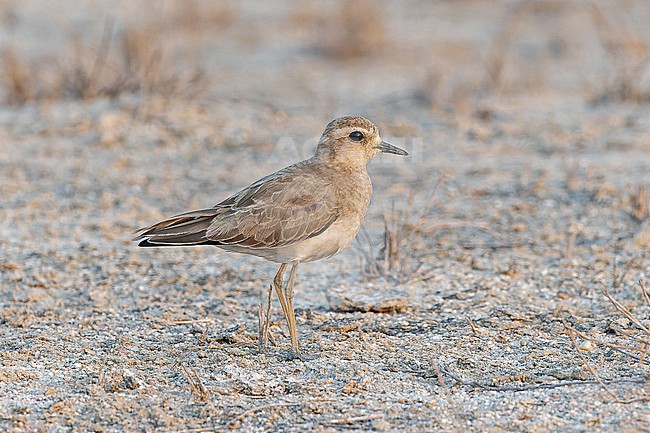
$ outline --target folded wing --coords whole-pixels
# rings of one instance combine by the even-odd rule
[[[339,211],[330,182],[324,182],[319,175],[301,164],[297,164],[259,180],[252,185],[211,208],[184,213],[170,218],[138,231],[135,240],[140,240],[139,246],[147,247],[151,246],[214,245],[234,245],[253,249],[285,246],[306,239],[316,236],[328,228],[338,217]]]

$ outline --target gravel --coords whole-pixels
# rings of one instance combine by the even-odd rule
[[[458,16],[459,24],[449,37],[473,36],[468,44],[480,50],[493,25],[471,18],[495,7],[470,1],[467,11],[446,2],[415,2],[411,12],[380,2],[387,40],[384,53],[354,60],[332,59],[295,25],[295,12],[257,11],[247,2],[234,8],[233,22],[220,31],[224,39],[204,61],[217,63],[226,53],[242,51],[225,69],[214,65],[214,81],[204,95],[175,99],[155,93],[83,100],[58,100],[0,107],[0,430],[16,432],[119,431],[189,432],[234,430],[249,431],[650,431],[648,360],[635,359],[647,345],[650,310],[639,289],[650,274],[650,222],[646,205],[650,191],[650,107],[631,103],[590,104],[579,94],[548,87],[480,99],[480,112],[436,108],[419,77],[399,75],[423,66],[415,61],[441,36],[417,37],[420,28]],[[130,239],[132,231],[168,215],[213,204],[264,175],[301,158],[329,120],[339,113],[366,115],[379,124],[383,137],[413,152],[409,160],[379,159],[369,165],[375,192],[359,241],[337,257],[303,266],[296,287],[297,322],[303,347],[317,358],[304,362],[283,359],[290,343],[281,312],[274,299],[269,353],[257,353],[257,308],[275,272],[274,264],[209,248],[141,250]],[[378,274],[371,269],[384,240],[384,215],[407,237],[395,254],[403,270]],[[615,308],[602,291],[606,290],[639,320],[638,325]],[[19,23],[38,13],[27,4],[16,11]],[[580,19],[571,7],[563,12],[567,21]],[[637,2],[638,15],[650,14],[645,2]],[[536,20],[523,27],[539,36]],[[498,1],[498,10],[505,14],[511,3]],[[205,47],[219,44],[203,35]]]

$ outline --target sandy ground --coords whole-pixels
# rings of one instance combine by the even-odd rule
[[[291,2],[274,2],[264,10],[252,3],[231,3],[199,20],[202,26],[160,34],[166,46],[192,47],[208,78],[199,92],[172,96],[156,92],[81,99],[58,98],[0,107],[0,430],[13,432],[122,431],[452,431],[650,431],[648,337],[650,305],[644,301],[639,281],[650,276],[650,106],[628,97],[616,100],[615,83],[623,81],[602,41],[603,28],[625,30],[608,34],[612,40],[638,39],[630,50],[648,50],[650,9],[645,2],[627,2],[623,11],[612,2],[601,2],[607,27],[590,10],[552,1],[521,8],[514,2],[412,2],[405,8],[389,2],[363,2],[371,10],[360,15],[375,25],[341,22],[336,3],[316,11]],[[335,258],[301,266],[296,297],[298,326],[304,350],[318,357],[305,362],[284,360],[290,342],[280,309],[274,299],[271,330],[274,343],[267,354],[257,353],[258,306],[276,269],[272,263],[206,248],[140,250],[130,240],[132,230],[178,212],[210,206],[262,176],[309,155],[324,125],[338,114],[366,115],[380,126],[383,138],[412,151],[410,159],[380,157],[369,164],[375,192],[359,241]],[[107,11],[100,1],[44,14],[36,2],[3,4],[3,42],[34,58],[64,47],[71,28],[100,41]],[[394,256],[397,268],[385,274],[383,257],[384,214],[402,240]],[[147,12],[126,5],[114,15],[116,32]],[[603,293],[605,289],[639,321],[624,316]],[[162,17],[176,17],[177,9],[155,2]],[[495,62],[501,64],[497,80],[486,78]],[[341,44],[346,40],[360,41],[361,53]],[[631,61],[624,48],[614,60]]]

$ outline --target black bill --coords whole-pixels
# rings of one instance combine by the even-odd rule
[[[379,146],[374,147],[382,152],[382,153],[386,153],[399,155],[404,156],[408,156],[409,154],[408,152],[404,150],[389,143],[382,141]]]

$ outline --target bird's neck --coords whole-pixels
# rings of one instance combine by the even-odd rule
[[[368,162],[366,158],[358,153],[346,153],[336,152],[338,153],[324,151],[326,152],[319,152],[314,156],[314,160],[327,165],[342,173],[351,173],[366,172],[366,167]]]

